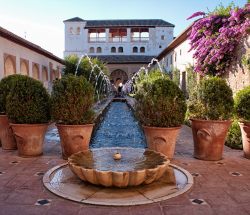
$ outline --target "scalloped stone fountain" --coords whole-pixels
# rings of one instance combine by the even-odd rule
[[[71,170],[82,180],[89,183],[96,185],[101,185],[107,187],[118,187],[137,186],[141,184],[148,184],[152,183],[162,177],[167,168],[170,161],[168,160],[166,156],[162,154],[148,149],[122,148],[101,148],[99,149],[95,149],[84,151],[74,154],[68,159],[68,163]]]

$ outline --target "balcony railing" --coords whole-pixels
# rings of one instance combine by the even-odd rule
[[[88,40],[90,43],[101,42],[106,42],[106,37],[96,37],[98,38],[94,37],[89,37]]]
[[[149,37],[131,37],[131,41],[134,42],[145,42],[149,41]]]
[[[109,37],[109,42],[127,42],[127,36],[123,37]]]

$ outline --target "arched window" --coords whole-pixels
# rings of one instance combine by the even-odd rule
[[[138,53],[138,47],[134,46],[136,47],[133,47],[133,53]]]
[[[43,66],[42,73],[42,80],[43,82],[48,81],[48,72],[47,67]]]
[[[111,49],[111,53],[116,53],[116,47],[112,47]]]
[[[97,53],[102,53],[102,48],[101,47],[97,47]]]
[[[11,75],[16,73],[15,64],[14,59],[10,56],[8,56],[5,60],[4,66],[5,72],[5,76]]]
[[[28,62],[24,60],[21,60],[20,65],[20,73],[23,75],[29,75],[28,70]]]
[[[37,64],[34,64],[33,67],[32,71],[33,70],[32,72],[34,74],[32,75],[34,79],[39,80],[39,69]]]
[[[90,47],[89,51],[90,53],[94,53],[95,52],[94,47]]]
[[[123,53],[123,47],[119,47],[118,50],[119,53]]]
[[[141,53],[145,53],[145,47],[140,47],[140,51]]]
[[[81,32],[80,27],[77,27],[77,29],[76,34],[79,35],[80,35],[80,30]]]
[[[73,27],[70,27],[69,29],[69,33],[71,34],[75,33],[73,31]]]

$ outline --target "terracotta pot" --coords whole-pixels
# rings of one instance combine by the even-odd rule
[[[176,142],[177,137],[179,133],[181,127],[164,128],[160,127],[155,127],[143,126],[145,137],[146,135],[146,139],[148,148],[162,153],[168,157],[170,159],[172,159],[174,154]]]
[[[0,146],[2,143],[2,149],[7,150],[13,150],[17,149],[17,145],[11,128],[9,124],[9,121],[7,115],[0,115],[0,138],[1,142]]]
[[[222,121],[218,120],[201,120],[191,119],[192,123],[192,128],[194,144],[194,157],[198,159],[204,160],[213,161],[221,160],[223,152],[224,146],[225,141],[228,130],[231,124],[231,121],[229,120]]]
[[[18,152],[19,156],[24,157],[29,157],[38,156],[43,154],[43,145],[45,134],[47,130],[49,124],[10,124],[12,128],[17,144]]]
[[[88,150],[89,148],[89,144],[94,124],[80,125],[66,125],[56,124],[59,133],[62,150],[62,153],[63,159],[66,159],[73,154],[84,150]]]
[[[246,158],[250,159],[250,122],[246,123],[248,122],[239,122],[239,125],[241,129],[242,139],[243,145],[243,149],[245,158]]]

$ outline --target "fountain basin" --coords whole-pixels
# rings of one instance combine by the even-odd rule
[[[101,148],[88,150],[76,153],[69,157],[68,162],[70,168],[72,172],[76,174],[80,179],[86,182],[96,185],[101,185],[107,187],[120,187],[137,186],[141,184],[149,184],[159,179],[165,172],[170,162],[165,155],[155,151],[147,149],[131,148],[121,148],[116,147],[114,148]],[[117,160],[113,159],[113,155],[117,153],[121,153],[121,159]]]

